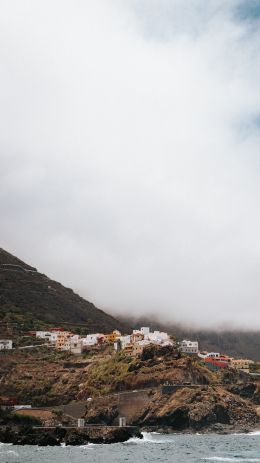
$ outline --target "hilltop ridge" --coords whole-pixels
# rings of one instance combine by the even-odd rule
[[[87,330],[97,332],[110,331],[116,329],[124,331],[127,329],[127,325],[99,309],[92,303],[86,300],[77,294],[71,289],[65,287],[60,283],[39,272],[36,268],[29,265],[10,253],[0,248],[0,322],[15,322],[25,324],[29,329],[33,329],[37,323],[50,324],[68,324],[82,326]]]

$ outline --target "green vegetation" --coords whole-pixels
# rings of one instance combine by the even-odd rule
[[[0,304],[0,321],[15,331],[17,330],[25,332],[35,330],[43,330],[47,328],[47,324],[42,321],[38,320],[31,312],[25,311],[23,307],[18,306],[10,304]]]
[[[41,425],[41,421],[31,416],[25,415],[21,415],[15,414],[15,413],[8,410],[1,410],[0,408],[0,425],[17,425],[30,426]]]
[[[95,364],[90,368],[88,372],[87,383],[86,385],[90,395],[101,395],[106,394],[114,390],[116,385],[120,384],[120,383],[128,373],[131,363],[134,363],[130,357],[126,357],[123,353],[117,353],[114,357]]]

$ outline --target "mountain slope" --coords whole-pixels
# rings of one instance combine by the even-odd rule
[[[96,307],[95,305],[85,300],[70,289],[63,286],[59,283],[50,279],[45,275],[39,272],[35,268],[30,266],[11,254],[0,248],[0,321],[12,321],[26,323],[29,328],[37,321],[57,325],[66,323],[74,325],[81,325],[89,331],[93,331],[108,332],[115,329],[126,331],[128,327],[124,323],[117,320]]]

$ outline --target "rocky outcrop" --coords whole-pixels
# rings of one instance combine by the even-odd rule
[[[205,367],[201,365],[198,359],[189,357],[180,357],[175,348],[171,346],[163,347],[153,346],[145,349],[141,358],[132,359],[121,354],[115,356],[109,360],[102,363],[94,363],[89,369],[84,382],[82,381],[81,388],[76,400],[84,400],[90,397],[112,393],[142,389],[159,387],[166,382],[183,384],[188,383],[206,385],[217,381],[217,376]]]
[[[211,429],[240,430],[251,429],[255,428],[259,422],[259,418],[256,413],[253,405],[249,402],[229,392],[222,387],[205,386],[200,388],[185,387],[172,394],[163,394],[158,390],[151,391],[147,396],[149,400],[144,401],[142,407],[133,415],[126,416],[130,424],[138,425],[142,428],[156,427],[159,429],[170,429],[176,431],[207,431]],[[105,397],[100,400],[93,401],[91,408],[87,411],[86,418],[90,422],[95,422],[95,418],[100,418],[101,413],[105,414],[106,421],[113,425],[115,414],[116,400],[110,397],[105,404]],[[133,404],[134,406],[135,395],[133,393]],[[122,397],[118,403],[122,403]]]
[[[242,397],[249,400],[256,405],[260,405],[260,384],[254,383],[252,381],[252,383],[236,385],[230,386],[228,389],[229,391]]]
[[[49,429],[45,428],[4,427],[0,428],[0,442],[7,443],[11,443],[17,445],[28,445],[51,446],[58,446],[62,444],[69,445],[87,445],[88,443],[105,444],[124,442],[133,437],[137,437],[141,439],[143,436],[136,427],[127,428],[100,426],[90,428],[73,428],[67,429],[58,427]]]

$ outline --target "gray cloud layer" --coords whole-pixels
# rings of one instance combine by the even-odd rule
[[[0,158],[0,206],[2,246],[18,255],[51,276],[74,288],[103,308],[118,313],[143,314],[156,313],[165,319],[216,327],[226,323],[238,326],[260,328],[260,219],[259,212],[260,190],[259,132],[260,96],[260,32],[257,8],[247,9],[248,2],[227,0],[89,0],[3,1],[0,19],[0,80]]]

